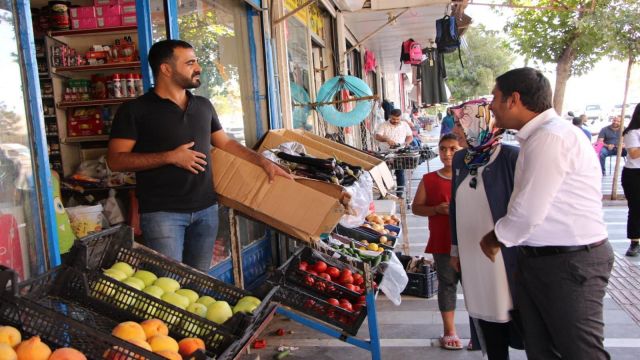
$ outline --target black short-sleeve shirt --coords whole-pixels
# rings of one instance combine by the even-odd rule
[[[154,169],[136,172],[137,194],[141,212],[169,211],[174,212],[195,212],[215,204],[217,198],[213,188],[210,152],[211,148],[211,134],[222,129],[214,108],[208,99],[187,92],[189,100],[185,111],[172,101],[160,97],[152,90],[142,96],[120,106],[114,118],[110,138],[132,139],[136,141],[133,152],[140,153],[152,153],[169,151],[189,142],[195,142],[193,150],[206,154],[207,165],[204,172],[196,174],[170,164]]]

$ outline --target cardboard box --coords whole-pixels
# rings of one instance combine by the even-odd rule
[[[120,26],[122,25],[122,21],[121,16],[108,16],[104,17],[98,17],[97,20],[99,29],[100,28],[106,28]]]
[[[95,8],[94,6],[83,6],[79,7],[70,7],[69,9],[69,13],[71,17],[71,18],[75,19],[80,18],[94,18],[96,17]]]
[[[121,22],[123,26],[132,25],[136,25],[137,23],[137,17],[135,13],[133,14],[128,14],[122,15]]]
[[[71,29],[94,29],[98,27],[97,20],[95,17],[91,18],[92,17],[89,17],[85,18],[75,18],[71,19]]]
[[[104,5],[100,6],[96,6],[95,8],[96,16],[99,17],[115,16],[119,16],[122,14],[122,10],[120,5]]]
[[[214,186],[221,204],[237,210],[250,217],[267,224],[278,230],[290,235],[298,239],[310,242],[318,241],[321,234],[331,232],[335,227],[344,213],[344,208],[340,201],[343,195],[343,189],[336,185],[308,179],[290,180],[279,176],[270,184],[267,176],[261,167],[219,149],[215,149],[211,152]]]
[[[134,3],[128,4],[122,4],[121,7],[123,16],[124,14],[135,15],[136,13],[136,6],[135,1]]]
[[[374,183],[379,190],[382,196],[386,195],[389,189],[392,189],[395,185],[395,181],[385,161],[377,158],[357,149],[321,137],[309,132],[302,130],[290,130],[280,129],[269,131],[263,138],[257,146],[257,152],[261,153],[266,150],[276,148],[281,144],[285,142],[295,141],[304,145],[309,155],[316,157],[325,158],[333,157],[353,165],[360,166],[371,174]]]

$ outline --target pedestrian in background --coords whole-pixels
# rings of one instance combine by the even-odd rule
[[[496,222],[495,229],[483,237],[480,246],[489,260],[496,261],[503,247],[518,247],[518,268],[516,286],[517,307],[521,313],[526,352],[529,359],[610,359],[604,345],[603,298],[613,264],[613,251],[607,239],[606,227],[603,219],[601,185],[602,178],[597,158],[589,141],[569,123],[557,115],[552,104],[552,90],[549,82],[540,71],[530,68],[519,68],[507,72],[496,79],[491,106],[498,127],[519,130],[516,137],[521,146],[516,166],[514,188],[506,214]]]
[[[452,109],[455,118],[454,132],[461,128],[469,146],[466,150],[458,152],[453,159],[453,187],[451,205],[452,243],[451,256],[452,266],[461,272],[465,301],[470,316],[474,319],[483,351],[487,354],[490,360],[509,359],[509,347],[522,348],[522,344],[511,318],[511,313],[514,308],[512,293],[517,254],[514,249],[504,248],[496,254],[496,262],[491,262],[483,255],[478,243],[482,236],[492,229],[496,220],[505,215],[513,187],[515,166],[518,153],[517,147],[501,144],[503,129],[497,128],[489,110],[489,103],[483,99],[469,102]]]
[[[436,265],[438,282],[438,289],[437,294],[439,310],[443,321],[443,335],[439,338],[440,346],[445,349],[452,350],[459,350],[464,347],[456,331],[454,319],[457,297],[457,287],[461,275],[450,265],[451,237],[451,232],[449,220],[449,202],[451,195],[452,160],[454,155],[460,148],[457,137],[453,134],[447,134],[440,139],[438,146],[439,156],[444,166],[442,169],[424,175],[418,187],[412,206],[412,211],[415,215],[428,217],[429,238],[425,252],[432,254]]]
[[[637,105],[632,116],[629,124],[623,133],[624,139],[624,143],[627,149],[628,157],[622,172],[622,184],[628,205],[627,236],[631,241],[629,248],[626,253],[626,256],[636,257],[640,252],[640,155],[640,105]]]

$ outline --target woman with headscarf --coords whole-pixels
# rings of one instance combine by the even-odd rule
[[[467,150],[457,152],[452,163],[453,172],[450,217],[452,236],[451,263],[460,271],[466,306],[470,316],[474,319],[481,341],[482,348],[490,360],[509,359],[509,347],[522,348],[512,317],[514,307],[512,294],[514,273],[516,265],[516,249],[503,247],[495,262],[491,262],[482,252],[479,244],[484,234],[492,230],[495,222],[505,214],[513,188],[515,167],[519,148],[501,144],[503,129],[499,129],[494,126],[494,119],[489,109],[489,102],[483,99],[465,103],[452,109],[454,117],[454,133],[464,134],[468,145]]]

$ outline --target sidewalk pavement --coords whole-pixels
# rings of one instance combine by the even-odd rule
[[[605,345],[613,360],[640,359],[640,258],[625,258],[624,254],[629,243],[626,237],[626,225],[627,207],[613,204],[604,208],[605,218],[609,233],[609,238],[616,254],[616,260],[607,294],[604,300]],[[439,348],[438,339],[443,329],[436,297],[425,299],[404,295],[400,306],[393,305],[384,295],[379,295],[376,304],[383,359],[402,359],[406,360],[421,359],[482,359],[481,352],[451,351]],[[351,359],[371,359],[368,352],[300,325],[278,315],[261,336],[267,340],[267,348],[254,352],[264,359],[271,359],[279,345],[300,347],[288,359],[340,360]],[[407,219],[411,255],[422,255],[428,238],[427,219],[410,214]],[[466,346],[469,336],[468,318],[461,289],[459,286],[455,321],[458,333]],[[411,176],[413,192],[428,167],[423,163]],[[525,351],[511,350],[511,360],[526,359]],[[368,328],[366,320],[357,336],[368,339]],[[428,163],[431,172],[442,166],[437,158]],[[294,333],[279,337],[273,334],[278,327]],[[440,129],[435,127],[431,133],[436,133]]]

